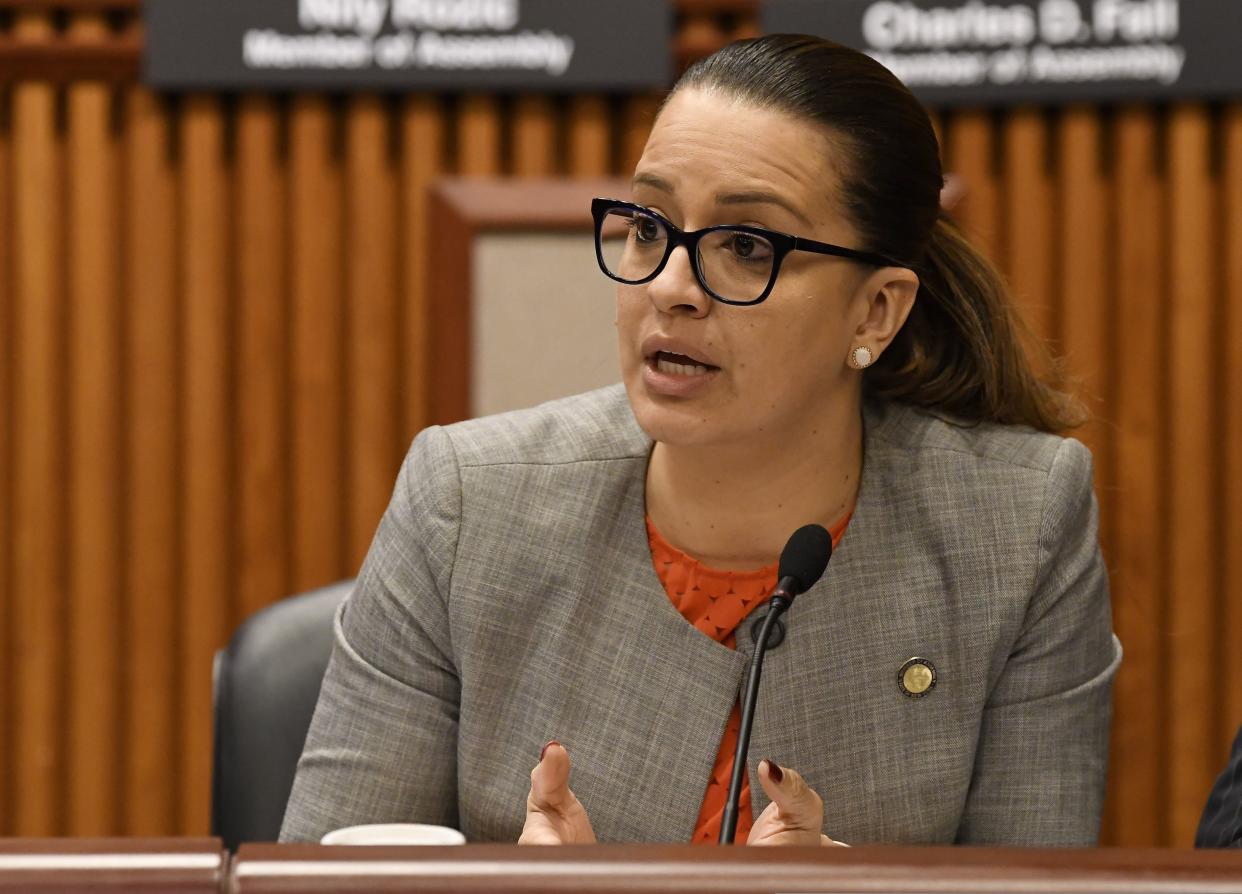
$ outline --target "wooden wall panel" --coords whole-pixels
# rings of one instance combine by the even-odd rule
[[[567,169],[571,176],[592,178],[606,176],[611,170],[612,144],[609,119],[610,111],[608,99],[604,96],[587,95],[572,98],[569,115],[568,158]]]
[[[1103,144],[1106,129],[1093,109],[1082,107],[1066,110],[1058,127],[1060,168],[1057,189],[1054,233],[1060,244],[1060,263],[1054,266],[1055,281],[1048,298],[1058,305],[1060,345],[1070,380],[1076,383],[1092,420],[1076,435],[1093,451],[1097,492],[1101,497],[1101,536],[1106,555],[1111,557],[1111,495],[1114,491],[1110,432],[1102,415],[1112,406],[1111,377],[1111,321],[1114,311],[1108,273],[1109,245],[1112,233]]]
[[[184,308],[180,338],[183,368],[181,411],[184,419],[182,486],[184,496],[181,534],[184,575],[181,585],[179,659],[183,780],[180,808],[180,829],[184,835],[201,829],[209,813],[209,789],[202,783],[210,777],[211,743],[211,669],[213,654],[225,640],[232,611],[233,450],[230,395],[231,389],[232,324],[228,228],[232,213],[225,162],[224,111],[217,97],[193,94],[185,99],[180,129],[182,157],[180,247]]]
[[[965,193],[961,209],[956,215],[966,232],[981,249],[996,262],[1003,263],[1004,259],[1000,237],[1000,192],[994,162],[995,148],[990,115],[980,109],[956,113],[952,118],[952,125],[944,141],[946,149],[945,169],[962,178],[962,187]]]
[[[503,169],[502,150],[502,121],[499,101],[495,97],[473,94],[462,97],[458,110],[457,145],[458,173],[469,176],[496,176],[501,174]]]
[[[347,115],[346,152],[347,233],[345,262],[348,270],[346,372],[349,390],[346,426],[348,449],[348,521],[346,561],[349,568],[359,567],[390,496],[399,461],[400,400],[398,394],[398,354],[400,346],[398,318],[396,246],[397,175],[391,154],[388,113],[377,97],[362,97],[352,100]]]
[[[1011,113],[1003,126],[1004,187],[1006,192],[1004,225],[1005,243],[1004,256],[1022,318],[1036,339],[1051,343],[1057,332],[1056,306],[1053,297],[1053,274],[1052,191],[1049,179],[1049,141],[1042,110],[1025,108]]]
[[[180,753],[177,608],[180,602],[181,530],[178,334],[181,328],[177,296],[177,225],[172,108],[142,88],[131,87],[124,94],[125,157],[123,216],[123,269],[125,321],[125,472],[124,653],[126,657],[124,713],[124,793],[121,801],[123,834],[145,836],[165,834],[178,828]]]
[[[205,832],[207,819],[211,656],[241,618],[280,597],[355,574],[409,440],[434,417],[439,384],[430,333],[443,308],[430,284],[431,184],[444,172],[476,176],[629,176],[661,102],[657,95],[556,97],[478,95],[157,97],[123,79],[118,82],[28,79],[0,86],[0,834]],[[1242,448],[1242,198],[1242,110],[1191,106],[940,111],[935,118],[947,165],[966,190],[957,216],[1009,276],[1035,332],[1063,352],[1096,417],[1080,434],[1093,450],[1117,630],[1127,653],[1117,684],[1106,842],[1130,845],[1185,844],[1242,710],[1242,677],[1231,672],[1242,622],[1242,577],[1225,558],[1242,549],[1242,474],[1232,460]],[[135,15],[101,16],[83,6],[53,17],[16,8],[0,19],[4,38],[131,46],[140,35]],[[674,55],[679,65],[757,27],[753,9],[725,0],[684,10]]]
[[[284,241],[286,206],[279,105],[268,97],[252,96],[241,99],[236,120],[235,226],[231,248],[237,264],[236,291],[237,377],[236,381],[238,506],[236,523],[237,601],[234,622],[255,612],[289,589],[288,488],[285,463],[289,448],[284,398],[288,388],[286,339],[287,315],[286,260]]]
[[[1116,253],[1112,275],[1117,295],[1114,349],[1116,368],[1115,402],[1108,417],[1115,422],[1116,491],[1111,495],[1115,529],[1115,548],[1111,564],[1115,628],[1126,653],[1115,684],[1111,798],[1115,819],[1114,840],[1135,846],[1159,845],[1169,840],[1165,776],[1169,761],[1164,738],[1165,664],[1166,522],[1166,422],[1162,413],[1167,309],[1163,253],[1166,235],[1163,223],[1164,195],[1157,166],[1159,130],[1156,118],[1148,109],[1131,108],[1121,111],[1117,122],[1114,176]]]
[[[1217,248],[1223,269],[1220,297],[1225,311],[1222,379],[1224,396],[1223,518],[1220,527],[1223,562],[1222,608],[1218,626],[1221,638],[1219,658],[1225,667],[1234,667],[1239,652],[1242,627],[1242,567],[1235,558],[1242,555],[1242,466],[1236,459],[1242,456],[1242,249],[1242,145],[1242,104],[1233,104],[1224,113],[1221,164],[1223,187],[1221,191],[1221,238]],[[1228,673],[1217,678],[1223,682],[1222,718],[1224,722],[1220,743],[1224,742],[1231,730],[1242,727],[1242,674]]]
[[[1165,724],[1169,738],[1168,753],[1176,756],[1170,767],[1170,815],[1174,843],[1189,846],[1213,776],[1220,763],[1217,729],[1215,622],[1219,618],[1216,525],[1219,464],[1217,454],[1220,395],[1214,387],[1215,362],[1220,353],[1215,241],[1217,229],[1211,168],[1211,125],[1207,109],[1198,106],[1179,106],[1170,115],[1167,145],[1170,235],[1170,325],[1165,346],[1170,361],[1167,397],[1171,475],[1169,525],[1169,578],[1177,592],[1167,608],[1170,659],[1168,715]]]
[[[52,835],[64,832],[66,650],[64,646],[67,548],[65,495],[66,388],[63,359],[66,355],[62,198],[64,148],[57,125],[57,94],[52,84],[24,81],[12,87],[13,267],[14,372],[13,399],[15,423],[13,445],[15,542],[11,580],[12,592],[22,596],[12,602],[13,704],[14,789],[11,798],[16,814],[12,829],[17,835]],[[39,13],[20,13],[13,30],[18,37],[36,39],[51,33],[51,22]]]
[[[434,96],[417,95],[407,98],[401,112],[400,150],[402,219],[401,234],[401,274],[404,297],[401,353],[405,399],[404,423],[400,438],[403,449],[431,419],[431,380],[433,373],[430,363],[429,324],[431,313],[428,272],[430,261],[429,240],[425,237],[431,227],[429,187],[445,166],[446,115],[440,102]]]
[[[121,316],[119,282],[120,243],[117,148],[111,124],[112,90],[102,82],[79,82],[67,89],[67,245],[69,360],[69,601],[68,773],[66,783],[68,802],[67,831],[72,835],[95,836],[114,834],[119,824],[121,740],[120,736],[122,531],[121,524]],[[82,15],[73,22],[69,36],[83,42],[102,42],[108,33],[102,16]]]
[[[11,835],[12,810],[10,797],[11,777],[12,700],[8,695],[14,691],[10,622],[12,585],[10,574],[15,522],[12,504],[12,451],[13,425],[12,366],[14,347],[12,308],[13,284],[11,265],[14,237],[11,217],[12,171],[10,90],[0,86],[0,836]]]
[[[292,100],[289,149],[290,191],[291,304],[290,308],[292,429],[291,436],[292,565],[291,586],[298,592],[345,575],[344,536],[343,405],[342,360],[343,297],[340,147],[332,107],[325,98],[307,95]]]
[[[558,130],[557,111],[552,98],[547,96],[529,95],[517,98],[513,114],[513,173],[520,177],[548,177],[560,170],[557,136]]]

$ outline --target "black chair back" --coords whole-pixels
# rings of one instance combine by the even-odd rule
[[[214,748],[211,833],[221,838],[228,849],[234,851],[241,842],[276,841],[332,647],[332,619],[337,608],[352,589],[352,579],[276,603],[248,618],[235,633],[227,647],[216,654],[213,672],[214,706]]]

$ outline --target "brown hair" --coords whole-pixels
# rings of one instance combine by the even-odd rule
[[[837,165],[842,180],[840,202],[860,236],[862,249],[901,261],[920,276],[920,288],[910,316],[887,350],[863,378],[867,395],[904,402],[968,420],[1027,425],[1055,433],[1080,425],[1084,415],[1078,402],[1043,379],[1032,364],[1031,351],[1050,374],[1057,366],[1044,345],[1027,337],[1002,277],[989,261],[973,247],[939,205],[943,181],[938,142],[926,110],[893,74],[865,54],[823,39],[798,35],[772,35],[735,42],[690,67],[674,87],[717,91],[760,106],[780,109],[826,127],[845,152],[845,162]]]

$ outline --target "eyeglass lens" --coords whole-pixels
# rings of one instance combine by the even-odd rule
[[[763,294],[769,283],[775,256],[774,246],[765,238],[748,233],[730,230],[717,230],[706,234],[698,243],[698,265],[705,285],[720,297],[737,302],[753,301]],[[602,259],[609,273],[625,282],[639,282],[650,276],[664,258],[668,244],[668,229],[659,218],[629,209],[618,208],[610,211],[601,222],[599,239]]]

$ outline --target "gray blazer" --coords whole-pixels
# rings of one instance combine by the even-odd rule
[[[651,443],[639,429],[620,385],[531,409],[424,431],[413,443],[355,589],[336,619],[335,646],[284,821],[282,840],[316,839],[331,828],[368,822],[419,821],[455,826],[473,841],[515,841],[522,830],[529,775],[547,739],[564,742],[573,758],[571,782],[602,842],[685,842],[692,832],[723,732],[753,647],[747,624],[734,652],[699,633],[673,608],[653,570],[644,524],[644,479]],[[1076,441],[993,424],[964,427],[906,407],[890,405],[866,409],[864,474],[853,520],[823,579],[791,607],[786,642],[767,657],[752,741],[751,788],[756,814],[767,804],[753,767],[764,756],[801,772],[825,801],[824,832],[847,842],[1088,845],[1097,838],[1106,770],[1111,683],[1119,661],[1099,547],[1089,452]],[[938,682],[924,697],[911,699],[898,688],[898,669],[914,655],[934,663]]]

